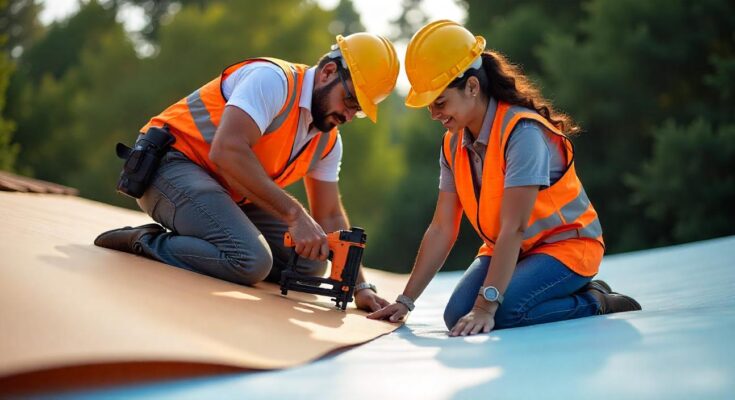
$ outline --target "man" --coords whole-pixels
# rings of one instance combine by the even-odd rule
[[[342,141],[336,126],[366,115],[375,123],[378,105],[394,88],[400,65],[392,44],[382,36],[358,32],[346,37],[337,36],[337,44],[314,67],[268,58],[249,59],[226,68],[221,75],[151,119],[141,130],[142,135],[152,127],[165,127],[177,139],[163,159],[148,188],[138,202],[140,208],[170,231],[156,224],[117,229],[103,233],[95,241],[96,245],[142,255],[172,265],[240,284],[250,285],[263,280],[278,281],[291,251],[283,245],[283,234],[290,232],[301,260],[297,266],[299,272],[312,275],[323,275],[329,251],[325,233],[350,228],[342,205],[337,181],[342,153]],[[388,304],[364,278],[360,270],[355,294],[356,305],[361,309],[375,311]],[[283,188],[303,177],[311,214]]]

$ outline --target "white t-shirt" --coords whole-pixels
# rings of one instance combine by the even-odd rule
[[[228,105],[236,106],[248,114],[258,126],[262,135],[286,102],[287,90],[287,79],[285,73],[277,66],[269,62],[253,62],[238,69],[229,75],[222,84],[223,93]],[[302,110],[297,130],[295,142],[291,155],[292,160],[301,150],[319,132],[314,128],[307,130],[312,121],[311,104],[315,70],[311,68],[305,72],[299,106]],[[342,144],[341,137],[338,133],[337,140],[333,148],[325,158],[318,161],[314,169],[307,173],[310,178],[330,182],[338,181],[342,155]]]

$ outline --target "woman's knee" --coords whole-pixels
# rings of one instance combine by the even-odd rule
[[[497,310],[494,319],[496,329],[497,328],[511,328],[520,325],[524,318],[525,312],[521,309],[517,307],[513,307],[509,304],[505,306],[501,305]]]
[[[491,257],[485,256],[480,256],[474,260],[458,283],[454,290],[444,311],[444,321],[449,330],[458,322],[460,318],[467,314],[473,307],[478,291],[482,284],[487,272]]]
[[[446,307],[444,311],[444,315],[443,316],[446,327],[451,330],[465,313],[463,313],[457,309],[457,307],[450,302]]]

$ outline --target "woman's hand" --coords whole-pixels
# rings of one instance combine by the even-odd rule
[[[481,332],[486,333],[490,332],[494,327],[494,312],[475,306],[471,311],[460,319],[451,330],[449,333],[450,336],[462,336],[473,335]]]
[[[387,319],[392,322],[401,321],[408,313],[408,308],[403,304],[396,302],[370,314],[367,315],[368,318],[373,319]]]
[[[355,294],[355,303],[358,309],[374,312],[378,311],[385,307],[391,304],[386,300],[382,298],[375,293],[369,289],[363,289]]]

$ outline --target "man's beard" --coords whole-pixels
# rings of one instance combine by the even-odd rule
[[[336,125],[326,120],[331,116],[333,116],[339,121],[340,125],[346,121],[343,116],[336,113],[327,113],[328,105],[328,96],[333,88],[339,81],[338,79],[334,79],[333,81],[321,88],[314,89],[312,100],[311,111],[313,120],[312,124],[321,132],[330,132]]]

